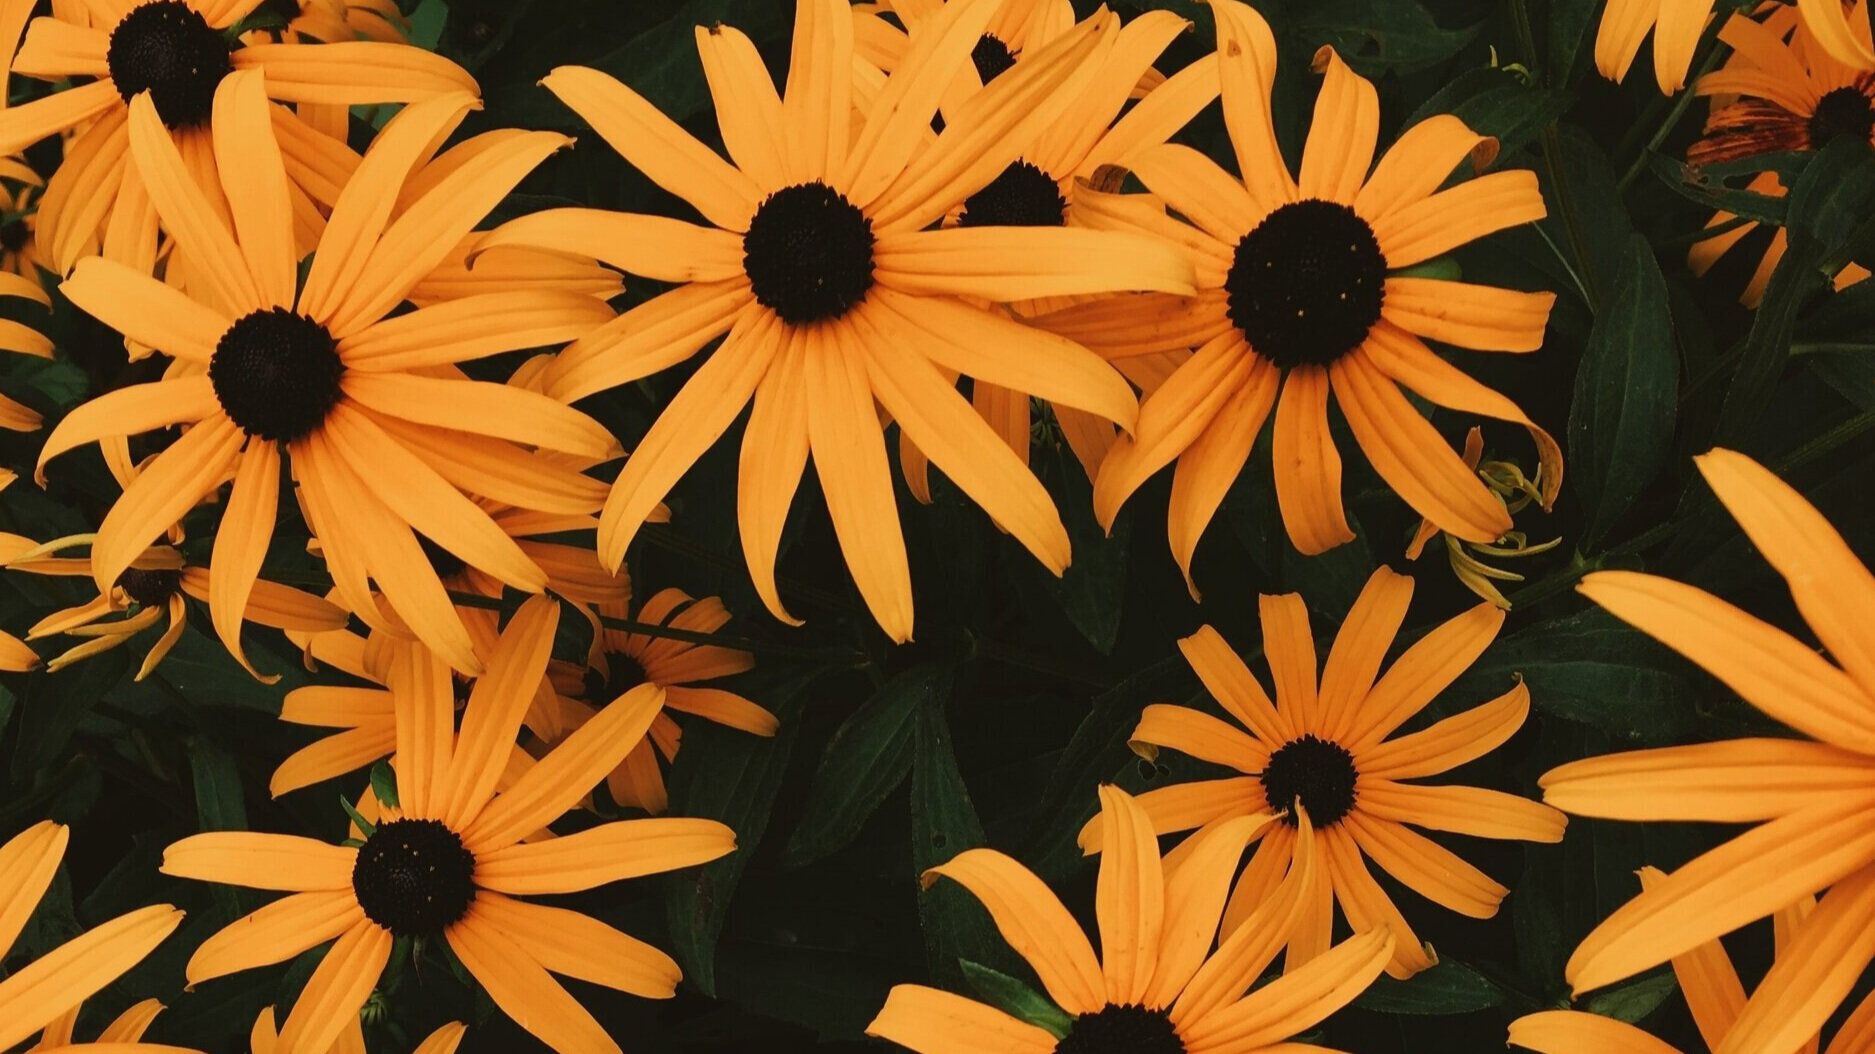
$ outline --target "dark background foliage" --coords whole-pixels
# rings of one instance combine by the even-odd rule
[[[933,507],[901,502],[919,606],[917,642],[894,649],[873,626],[845,576],[810,472],[783,543],[782,592],[808,625],[792,631],[763,615],[738,557],[732,433],[673,494],[674,524],[645,530],[630,562],[640,597],[668,584],[724,596],[760,664],[739,686],[784,718],[773,741],[692,722],[672,775],[673,813],[721,817],[739,830],[743,851],[704,869],[566,899],[676,953],[687,981],[675,1002],[651,1004],[572,984],[629,1051],[876,1050],[859,1033],[894,981],[965,987],[960,958],[1025,975],[974,902],[953,888],[920,893],[919,870],[975,844],[1010,851],[1047,878],[1091,924],[1092,871],[1072,842],[1103,780],[1138,789],[1197,774],[1189,760],[1137,761],[1123,742],[1144,703],[1202,699],[1173,642],[1207,621],[1253,656],[1257,592],[1301,592],[1325,641],[1374,565],[1386,562],[1420,579],[1403,644],[1472,602],[1436,555],[1409,566],[1400,556],[1415,519],[1353,456],[1346,481],[1359,541],[1312,560],[1289,550],[1272,504],[1267,449],[1260,449],[1197,554],[1202,608],[1189,598],[1164,544],[1165,480],[1145,488],[1106,539],[1091,521],[1087,483],[1061,445],[1044,434],[1034,460],[1069,519],[1075,566],[1056,582],[940,479]],[[1275,109],[1285,149],[1298,156],[1316,83],[1307,58],[1328,41],[1380,85],[1383,145],[1414,119],[1448,110],[1503,140],[1499,165],[1535,168],[1550,199],[1550,218],[1459,252],[1459,268],[1498,284],[1560,292],[1545,348],[1529,356],[1460,355],[1567,443],[1570,476],[1556,511],[1519,518],[1534,540],[1563,537],[1556,551],[1521,563],[1514,612],[1494,649],[1431,709],[1440,714],[1496,696],[1520,673],[1532,686],[1533,719],[1509,745],[1450,778],[1534,796],[1536,776],[1558,762],[1616,749],[1778,732],[1714,681],[1578,599],[1569,587],[1589,569],[1640,567],[1698,583],[1801,632],[1785,592],[1698,481],[1689,457],[1719,442],[1749,451],[1803,489],[1867,556],[1875,553],[1866,487],[1875,469],[1874,282],[1832,295],[1822,275],[1868,251],[1875,165],[1857,143],[1779,162],[1796,188],[1786,204],[1684,179],[1676,161],[1706,105],[1658,98],[1644,51],[1627,86],[1608,85],[1590,67],[1596,0],[1258,0],[1283,45]],[[317,956],[180,991],[181,965],[194,945],[261,898],[158,876],[161,846],[200,828],[339,833],[338,782],[270,801],[267,773],[307,736],[274,720],[282,691],[308,680],[277,635],[257,635],[253,648],[287,679],[273,689],[253,683],[218,649],[199,610],[196,628],[150,681],[133,685],[131,647],[56,674],[0,678],[0,835],[47,816],[75,825],[67,863],[21,946],[37,952],[106,917],[163,898],[190,909],[183,933],[97,1001],[97,1017],[149,992],[171,1004],[150,1038],[235,1052],[260,1005],[290,1002]],[[1388,888],[1444,961],[1408,984],[1383,981],[1315,1038],[1358,1054],[1498,1050],[1511,1017],[1568,1002],[1561,965],[1584,932],[1635,892],[1638,865],[1675,866],[1729,832],[1709,827],[1576,822],[1559,847],[1448,841],[1514,890],[1495,920],[1466,921],[1393,885]],[[579,145],[544,165],[504,209],[509,215],[567,202],[686,215],[686,208],[628,168],[535,82],[558,63],[594,64],[632,85],[708,142],[716,139],[691,27],[721,21],[744,28],[781,72],[793,7],[779,0],[425,0],[418,24],[479,77],[488,103],[469,130],[509,125],[579,131]],[[151,374],[157,363],[125,364],[116,339],[62,305],[51,326],[67,358],[4,363],[6,389],[55,417],[85,397]],[[407,965],[383,993],[371,1034],[381,1050],[399,1050],[445,1018],[481,1019],[490,1009],[433,953]],[[94,453],[62,458],[44,494],[23,479],[0,500],[0,528],[41,538],[89,528],[115,492]],[[1684,250],[1719,202],[1792,227],[1792,251],[1755,316],[1734,302],[1770,232],[1754,234],[1703,282],[1688,274]],[[1585,1002],[1701,1050],[1670,973],[1660,969]],[[583,406],[632,442],[683,380],[682,370],[592,398]],[[79,595],[71,582],[0,576],[0,612],[13,632]],[[1169,73],[1212,47],[1210,13],[1193,0],[1112,0],[1122,15],[1169,7],[1196,23],[1160,65]],[[298,523],[282,521],[268,574],[317,584]],[[538,1047],[497,1013],[471,1031],[466,1051],[526,1051]],[[1223,160],[1230,155],[1215,106],[1183,138]],[[1769,958],[1768,925],[1731,941],[1748,978]],[[0,455],[25,476],[43,436],[7,436]],[[1534,465],[1522,434],[1492,427],[1489,451]],[[193,516],[190,548],[206,549],[213,511]],[[1442,413],[1434,420],[1455,444],[1470,422]],[[627,304],[656,291],[634,279]]]

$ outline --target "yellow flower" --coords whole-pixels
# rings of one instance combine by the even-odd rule
[[[1115,443],[1095,483],[1095,512],[1106,526],[1144,481],[1175,460],[1168,539],[1189,586],[1191,556],[1272,412],[1276,497],[1289,538],[1300,551],[1314,555],[1353,539],[1341,501],[1341,461],[1327,423],[1331,391],[1363,453],[1384,481],[1415,510],[1463,539],[1492,542],[1511,526],[1507,511],[1405,397],[1402,386],[1438,405],[1522,424],[1538,444],[1550,500],[1561,481],[1561,449],[1514,404],[1431,352],[1421,337],[1484,351],[1530,351],[1540,347],[1554,295],[1396,274],[1490,233],[1545,215],[1533,172],[1504,170],[1438,190],[1461,160],[1493,155],[1496,145],[1451,116],[1435,116],[1407,130],[1371,170],[1379,119],[1376,89],[1323,47],[1314,66],[1325,75],[1298,178],[1292,178],[1276,143],[1269,102],[1277,55],[1271,30],[1257,13],[1237,0],[1212,0],[1218,24],[1223,109],[1241,175],[1232,176],[1195,149],[1170,144],[1140,151],[1129,166],[1153,195],[1077,194],[1079,221],[1151,233],[1184,246],[1198,268],[1198,296],[1120,298],[1036,320],[1036,324],[1081,340],[1110,357],[1199,348],[1142,404],[1136,437]],[[1167,216],[1167,204],[1191,222]]]
[[[46,1028],[71,1026],[66,1014],[139,963],[180,925],[184,913],[165,903],[132,911],[93,928],[0,980],[0,1049],[10,1049]],[[0,846],[0,953],[12,946],[53,879],[66,848],[69,835],[66,826],[42,820]],[[126,1014],[125,1029],[141,1031],[136,1022],[143,1012],[134,1009]],[[157,1048],[161,1054],[182,1054],[175,1048]]]
[[[867,1032],[924,1054],[1049,1054],[1071,1051],[1089,1054],[1275,1054],[1320,1049],[1286,1042],[1350,1002],[1378,976],[1391,954],[1393,936],[1381,930],[1356,935],[1301,969],[1253,993],[1249,990],[1308,909],[1305,891],[1318,864],[1305,849],[1293,874],[1273,887],[1253,915],[1212,949],[1227,886],[1257,823],[1246,816],[1206,831],[1162,861],[1146,810],[1120,789],[1108,786],[1100,788],[1102,841],[1110,847],[1100,864],[1095,904],[1101,945],[1099,958],[1069,911],[1038,878],[1012,858],[990,849],[969,850],[924,875],[927,887],[941,877],[957,882],[984,904],[1006,941],[1031,965],[1062,1015],[1049,1029],[957,995],[918,985],[896,985]]]
[[[216,164],[244,168],[248,143],[215,145],[210,129],[214,101],[225,78],[238,71],[264,71],[267,97],[302,106],[303,118],[273,107],[267,120],[280,126],[282,153],[294,196],[308,208],[327,180],[320,170],[335,152],[344,155],[343,115],[354,104],[410,102],[478,89],[474,79],[449,60],[405,44],[350,40],[327,43],[265,43],[234,47],[223,32],[259,6],[259,0],[105,0],[82,8],[88,17],[52,15],[34,18],[8,72],[51,81],[75,79],[83,82],[0,112],[0,154],[13,154],[49,136],[80,128],[41,201],[37,234],[41,260],[63,275],[83,256],[97,252],[147,273],[155,264],[157,247],[152,195],[129,161],[129,103],[148,92],[161,125],[208,187]]]
[[[284,28],[283,39],[305,43],[344,41],[361,38],[395,44],[406,43],[411,24],[394,0],[286,0],[297,13],[291,15]]]
[[[1699,856],[1623,906],[1591,932],[1568,961],[1566,975],[1578,993],[1614,983],[1827,888],[1815,912],[1767,975],[1714,1054],[1787,1054],[1821,1027],[1875,956],[1875,716],[1875,579],[1823,517],[1788,485],[1742,454],[1717,448],[1696,459],[1699,470],[1748,538],[1786,581],[1801,615],[1830,656],[1698,588],[1651,575],[1610,571],[1588,575],[1577,588],[1589,599],[1702,667],[1766,715],[1809,737],[1741,739],[1622,753],[1565,764],[1542,777],[1546,801],[1574,814],[1611,819],[1755,824],[1750,830]]]
[[[652,683],[665,690],[665,710],[689,714],[760,736],[774,736],[778,718],[758,704],[729,690],[701,684],[754,669],[754,658],[744,651],[595,624],[595,640],[586,666],[555,662],[549,669],[556,691],[553,697],[538,699],[528,724],[549,748],[594,715],[594,704],[615,698],[639,684]],[[682,728],[668,712],[657,715],[646,737],[606,779],[608,790],[615,803],[659,814],[669,805],[659,758],[674,759],[681,740]],[[633,617],[628,598],[599,605],[597,614],[699,634],[713,634],[729,622],[731,616],[718,597],[694,599],[678,589],[668,588],[655,593]]]
[[[186,598],[212,603],[209,568],[190,565],[181,552],[169,545],[150,546],[92,600],[48,615],[28,630],[28,641],[58,634],[91,638],[49,661],[49,672],[115,648],[167,618],[166,629],[149,650],[135,678],[140,681],[153,671],[180,638],[186,623]],[[336,630],[346,624],[345,612],[322,598],[256,577],[240,615],[240,620],[287,631],[315,632]],[[91,578],[93,565],[90,557],[61,557],[53,554],[94,543],[96,535],[74,535],[40,544],[16,535],[0,534],[0,568],[34,574]]]
[[[1597,69],[1606,79],[1624,81],[1644,40],[1652,31],[1655,74],[1661,94],[1673,95],[1685,85],[1700,37],[1714,6],[1713,0],[1610,0],[1599,23],[1594,52]]]
[[[1468,918],[1492,918],[1508,889],[1409,825],[1485,838],[1554,842],[1561,840],[1566,819],[1557,810],[1502,791],[1412,783],[1482,757],[1514,735],[1528,715],[1529,693],[1521,682],[1497,699],[1402,736],[1393,735],[1468,668],[1494,639],[1505,615],[1487,602],[1435,628],[1406,650],[1383,676],[1376,676],[1407,611],[1414,582],[1383,567],[1372,576],[1349,613],[1317,680],[1316,652],[1305,605],[1298,594],[1259,597],[1264,649],[1275,685],[1275,704],[1226,641],[1208,625],[1179,645],[1208,692],[1242,728],[1191,708],[1160,704],[1147,707],[1131,738],[1135,751],[1151,759],[1162,746],[1236,770],[1240,775],[1158,788],[1138,800],[1160,834],[1255,818],[1261,845],[1236,885],[1223,923],[1228,932],[1260,902],[1310,842],[1324,861],[1308,893],[1307,921],[1290,940],[1288,965],[1308,962],[1328,947],[1336,904],[1355,930],[1384,929],[1395,935],[1389,972],[1404,978],[1436,961],[1365,866],[1364,855],[1409,889]],[[1092,853],[1104,848],[1096,821],[1082,830],[1082,847]],[[1296,801],[1316,826],[1302,828]]]
[[[259,72],[238,71],[223,80],[215,102],[214,138],[243,159],[223,182],[235,227],[219,220],[145,96],[130,106],[130,145],[153,202],[202,279],[184,293],[109,259],[86,259],[61,288],[74,303],[130,338],[173,357],[164,379],[107,393],[71,411],[48,438],[39,463],[89,441],[176,425],[188,428],[130,483],[100,526],[91,556],[100,588],[112,583],[149,542],[233,476],[233,487],[215,539],[210,607],[217,632],[239,660],[238,617],[271,539],[285,449],[307,522],[319,538],[344,606],[371,624],[413,634],[466,674],[481,669],[470,638],[417,540],[418,534],[509,586],[537,593],[547,576],[465,491],[536,511],[579,516],[593,511],[604,488],[531,447],[599,460],[619,453],[611,435],[587,417],[533,391],[463,378],[456,362],[572,338],[611,316],[610,308],[587,295],[529,290],[488,292],[395,315],[406,294],[527,172],[568,140],[550,133],[494,132],[472,138],[411,176],[474,103],[466,94],[412,103],[387,125],[344,188],[298,288],[289,190]],[[380,616],[373,583],[392,611]]]
[[[728,27],[698,28],[697,41],[732,166],[617,81],[594,70],[562,66],[543,82],[636,168],[698,209],[710,225],[586,209],[555,209],[520,218],[493,232],[482,245],[530,245],[602,260],[630,273],[680,284],[564,350],[547,378],[548,393],[569,401],[669,368],[727,332],[726,338],[668,405],[623,468],[601,517],[600,555],[616,567],[648,513],[752,400],[754,407],[742,447],[738,510],[744,554],[762,600],[776,617],[792,622],[774,583],[774,561],[787,511],[811,451],[843,555],[873,616],[895,641],[913,634],[913,597],[878,408],[986,512],[1058,574],[1070,559],[1067,533],[1047,491],[953,387],[959,374],[1073,406],[1130,427],[1137,406],[1127,381],[1086,349],[980,306],[980,298],[1004,301],[1128,289],[1190,292],[1190,267],[1170,248],[1147,238],[1072,228],[927,228],[1008,167],[1031,132],[1057,117],[1111,46],[1117,20],[1108,12],[1091,18],[995,80],[933,135],[929,121],[999,5],[998,0],[957,0],[933,17],[900,67],[877,86],[854,77],[852,9],[845,0],[799,0],[786,97],[778,96],[750,40]]]
[[[439,1027],[412,1049],[411,1054],[455,1054],[466,1032],[466,1026],[458,1022],[450,1022]],[[289,1054],[280,1050],[274,1010],[271,1006],[261,1010],[250,1033],[250,1054]],[[327,1054],[369,1054],[360,1023],[355,1018],[352,1023],[344,1028],[337,1041],[332,1044]]]
[[[1711,111],[1702,138],[1688,148],[1687,163],[1695,166],[1779,152],[1817,150],[1839,135],[1868,140],[1875,122],[1875,80],[1864,70],[1842,64],[1821,49],[1794,9],[1779,6],[1767,13],[1762,22],[1734,14],[1719,35],[1734,53],[1723,69],[1702,77],[1694,89],[1698,94],[1740,97]],[[1687,263],[1696,275],[1704,275],[1725,253],[1760,225],[1749,220],[1691,246]],[[1787,249],[1787,231],[1777,228],[1739,298],[1749,308],[1759,305],[1770,277]],[[1788,192],[1775,171],[1756,173],[1746,188],[1755,193],[1781,198]],[[1838,290],[1867,277],[1868,269],[1851,262],[1834,279]],[[1721,210],[1708,221],[1708,228],[1731,223],[1736,217]]]
[[[358,847],[287,835],[219,831],[185,838],[166,849],[162,871],[170,875],[290,893],[206,940],[187,964],[190,984],[289,958],[333,940],[281,1029],[279,1043],[288,1051],[324,1051],[355,1018],[389,959],[396,937],[442,939],[503,1011],[557,1052],[616,1052],[620,1049],[549,972],[572,976],[649,998],[668,998],[681,974],[663,952],[578,912],[521,901],[517,896],[567,893],[714,860],[734,849],[734,831],[711,820],[663,818],[620,821],[533,843],[523,841],[571,809],[640,739],[663,704],[663,692],[648,684],[625,694],[496,795],[526,709],[543,677],[559,616],[551,599],[536,596],[519,609],[468,698],[458,731],[449,668],[419,644],[390,643],[388,679],[395,706],[395,805],[386,803]]]
[[[1633,1026],[1594,1014],[1565,1010],[1531,1013],[1510,1024],[1509,1043],[1545,1054],[1681,1054],[1677,1050]],[[1672,969],[1707,1050],[1718,1051],[1746,1000],[1745,989],[1723,945],[1716,938],[1671,958]],[[1875,1048],[1875,997],[1875,993],[1863,1000],[1822,1054],[1855,1054]],[[1813,911],[1814,902],[1807,897],[1776,914],[1775,940],[1780,958],[1794,933]],[[1639,871],[1643,889],[1658,884],[1666,876],[1650,866]],[[1820,1037],[1812,1036],[1801,1049],[1816,1052]]]

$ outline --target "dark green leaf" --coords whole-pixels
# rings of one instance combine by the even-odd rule
[[[189,741],[189,754],[200,831],[244,830],[248,826],[240,774],[233,756],[216,744],[201,737],[192,737]]]
[[[822,755],[800,822],[783,852],[785,866],[802,866],[848,845],[881,802],[904,781],[912,766],[914,736],[919,709],[930,701],[948,696],[952,676],[948,667],[926,663],[891,678],[837,729]]]
[[[985,1002],[1019,1019],[1043,1028],[1058,1038],[1065,1036],[1073,1025],[1073,1018],[1020,980],[986,966],[967,960],[960,960],[958,965],[969,984]]]
[[[1666,284],[1649,245],[1636,235],[1618,274],[1612,297],[1602,302],[1577,374],[1569,425],[1570,478],[1588,512],[1579,546],[1589,550],[1611,528],[1670,458],[1676,418],[1679,366]]]
[[[1430,97],[1402,126],[1408,128],[1430,117],[1444,113],[1455,115],[1477,132],[1498,138],[1501,157],[1508,156],[1534,140],[1541,131],[1567,111],[1574,98],[1563,90],[1532,86],[1510,70],[1486,67],[1465,72]]]
[[[1445,28],[1418,0],[1330,0],[1303,6],[1288,28],[1297,36],[1315,46],[1331,43],[1351,66],[1370,77],[1385,72],[1411,73],[1450,58],[1478,35],[1481,23],[1455,29]]]
[[[760,844],[797,737],[804,693],[816,674],[807,672],[775,684],[762,699],[781,722],[775,737],[763,738],[707,722],[693,723],[686,732],[684,749],[673,764],[669,780],[671,814],[719,820],[736,831],[737,851],[701,867],[671,877],[666,906],[674,956],[683,968],[685,979],[706,994],[715,995],[715,949],[725,914],[744,869]]]
[[[933,696],[917,712],[911,798],[912,877],[915,882],[930,868],[946,862],[961,852],[987,844],[985,835],[958,767],[942,696]],[[953,883],[938,882],[923,892],[918,902],[928,959],[935,974],[946,975],[959,958],[984,959],[1008,954],[990,918],[976,899]]]
[[[1439,1015],[1469,1013],[1501,1004],[1504,997],[1499,987],[1466,964],[1450,959],[1443,959],[1433,967],[1403,982],[1383,975],[1355,1001],[1356,1005],[1368,1010],[1394,1014]]]
[[[1649,168],[1663,183],[1680,195],[1707,207],[1761,222],[1780,226],[1785,222],[1787,199],[1730,187],[1712,177],[1710,173],[1692,169],[1676,160],[1656,154],[1648,158]]]
[[[1676,976],[1669,970],[1663,970],[1598,994],[1587,1001],[1583,1007],[1588,1012],[1630,1023],[1639,1023],[1661,1005],[1677,988]]]
[[[1839,137],[1818,153],[1792,187],[1788,203],[1787,249],[1771,278],[1744,345],[1743,353],[1726,393],[1715,438],[1717,445],[1741,446],[1762,415],[1788,357],[1796,317],[1805,304],[1825,288],[1861,238],[1865,226],[1875,217],[1875,166],[1869,144]]]
[[[377,799],[386,806],[393,809],[400,808],[400,803],[395,774],[388,761],[381,760],[372,766],[370,774],[370,784]]]

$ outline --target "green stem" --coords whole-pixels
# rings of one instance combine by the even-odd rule
[[[1645,146],[1636,156],[1617,183],[1617,189],[1624,194],[1645,166],[1647,158],[1656,152],[1690,106],[1696,94],[1691,88],[1703,77],[1714,69],[1727,50],[1717,44],[1716,30],[1721,20],[1715,20],[1714,26],[1708,30],[1708,39],[1703,42],[1705,50],[1704,58],[1689,78],[1688,85],[1677,94],[1672,107],[1664,121],[1659,125]]]

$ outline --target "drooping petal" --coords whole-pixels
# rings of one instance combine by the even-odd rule
[[[249,832],[227,831],[192,835],[166,847],[161,872],[176,877],[285,892],[310,892],[350,889],[357,850],[299,836]]]
[[[1006,943],[1032,965],[1054,1002],[1070,1014],[1097,1012],[1106,1003],[1103,974],[1093,949],[1068,911],[1042,881],[1011,858],[992,850],[974,849],[963,852],[945,864],[927,871],[924,880],[927,886],[940,876],[961,883],[990,913]]]
[[[571,835],[498,848],[477,857],[476,885],[505,893],[526,895],[577,892],[611,882],[690,867],[722,857],[735,849],[735,831],[717,821],[689,818],[655,817],[617,821]]]
[[[491,923],[471,905],[470,915],[444,932],[452,950],[499,1008],[518,1024],[561,1054],[619,1054],[620,1049],[584,1007],[548,974],[547,969],[502,929]]]
[[[285,961],[311,948],[334,939],[365,920],[352,889],[290,894],[232,923],[202,943],[188,961],[186,977],[190,985],[248,969]]]
[[[604,923],[576,911],[525,902],[490,892],[479,892],[470,909],[472,913],[507,936],[550,972],[602,985],[645,998],[671,998],[682,972],[669,955]]]
[[[920,985],[902,984],[893,986],[885,1002],[865,1032],[921,1054],[954,1054],[965,1050],[977,1054],[1052,1054],[1058,1041],[1051,1033],[996,1009],[958,995]]]
[[[393,941],[392,933],[368,921],[360,921],[336,940],[307,981],[279,1033],[278,1050],[290,1052],[328,1050],[346,1028],[357,1020],[357,1015],[379,979],[391,953]]]

